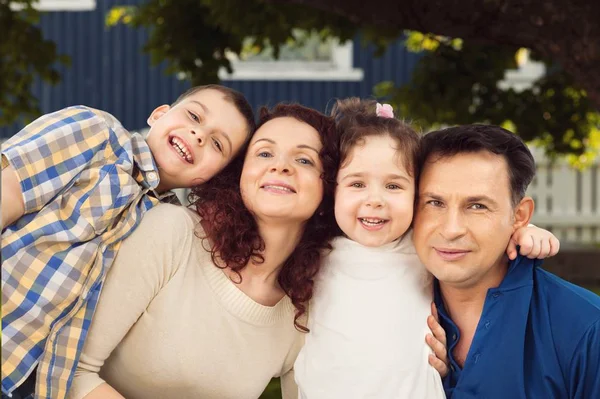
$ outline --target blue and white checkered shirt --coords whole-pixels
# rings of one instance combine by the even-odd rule
[[[110,114],[82,106],[74,106],[39,118],[6,142],[2,148],[2,165],[12,165],[20,181],[26,214],[2,233],[2,391],[10,395],[37,367],[36,398],[62,398],[66,396],[106,274],[122,241],[139,223],[143,214],[162,200],[154,192],[159,180],[158,171],[147,144],[140,134],[131,134]],[[173,200],[175,195],[168,193],[162,199]]]

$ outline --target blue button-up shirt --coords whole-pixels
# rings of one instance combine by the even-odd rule
[[[488,290],[482,313],[463,368],[459,367],[452,353],[460,337],[459,330],[444,308],[438,282],[435,283],[434,295],[442,326],[446,331],[451,371],[443,381],[447,397],[455,399],[464,398],[545,398],[600,398],[600,297],[584,289],[569,283],[538,267],[541,262],[519,257],[510,264],[507,274],[499,287]]]

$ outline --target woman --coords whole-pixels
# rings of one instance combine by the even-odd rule
[[[162,205],[149,212],[139,227],[123,244],[106,281],[69,395],[73,398],[197,398],[256,398],[260,395],[272,377],[282,376],[283,397],[294,397],[298,394],[293,379],[292,366],[302,343],[304,305],[312,295],[312,280],[320,264],[320,256],[332,235],[332,210],[337,137],[332,120],[316,111],[297,105],[278,105],[270,112],[263,110],[257,131],[250,142],[240,175],[235,164],[203,187],[195,190],[197,214],[181,207]]]

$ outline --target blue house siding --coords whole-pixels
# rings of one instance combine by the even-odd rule
[[[75,12],[48,12],[41,16],[40,24],[44,37],[55,42],[59,53],[70,55],[71,67],[60,66],[61,81],[56,87],[38,82],[33,86],[33,93],[39,100],[42,113],[48,113],[71,105],[82,104],[108,111],[122,121],[125,127],[133,130],[145,127],[148,115],[158,105],[172,102],[180,94],[189,87],[189,83],[164,74],[164,64],[157,67],[151,66],[149,56],[142,53],[142,48],[148,37],[147,30],[130,28],[122,25],[109,28],[105,26],[105,17],[113,6],[140,4],[141,0],[107,0],[97,2],[97,9],[93,11]],[[375,59],[371,48],[365,48],[355,39],[354,48],[354,68],[363,68],[364,78],[361,82],[325,81],[227,81],[222,83],[244,93],[256,109],[264,104],[271,105],[281,101],[295,101],[323,111],[331,103],[331,99],[352,96],[370,96],[374,85],[383,80],[392,80],[398,83],[406,82],[418,58],[415,54],[408,53],[400,42],[391,46],[384,56]],[[0,127],[0,137],[9,137],[22,128],[23,124],[15,124],[11,126]]]

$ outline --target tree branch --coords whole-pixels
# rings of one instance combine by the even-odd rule
[[[381,0],[376,3],[359,0],[267,0],[276,3],[296,3],[336,13],[363,27],[374,26],[402,30],[413,30],[460,38],[474,42],[503,44],[529,48],[561,65],[587,93],[591,101],[600,109],[600,75],[597,71],[600,60],[600,1],[586,0],[450,0]]]

